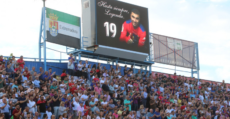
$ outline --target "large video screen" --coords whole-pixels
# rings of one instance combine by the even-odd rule
[[[113,0],[96,0],[96,32],[97,44],[123,49],[140,52],[143,53],[148,53],[149,55],[149,37],[148,16],[148,9],[146,8],[130,4],[119,1]]]

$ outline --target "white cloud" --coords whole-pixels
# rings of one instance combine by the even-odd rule
[[[230,0],[209,0],[212,2],[225,2]]]

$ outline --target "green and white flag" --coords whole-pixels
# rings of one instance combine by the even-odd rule
[[[81,35],[80,29],[81,31],[80,24],[80,19],[79,17],[68,14],[58,11],[52,9],[46,8],[46,25],[47,41],[67,46],[78,48],[80,48],[80,39]]]

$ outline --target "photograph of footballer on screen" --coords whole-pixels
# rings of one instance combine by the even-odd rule
[[[146,33],[145,29],[142,24],[140,24],[141,15],[139,11],[136,9],[132,9],[130,16],[130,19],[126,21],[122,24],[122,28],[120,37],[120,41],[125,42],[128,44],[133,45],[135,45],[139,47],[143,47],[145,43],[146,37]]]

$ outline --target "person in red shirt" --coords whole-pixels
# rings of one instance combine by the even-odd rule
[[[79,88],[83,91],[87,90],[86,89],[84,83],[80,85],[82,86]]]
[[[184,102],[185,104],[181,106],[181,111],[185,109],[187,104],[185,103],[187,102]]]
[[[122,26],[122,29],[120,37],[120,41],[124,41],[129,44],[137,44],[138,47],[143,47],[145,43],[146,37],[146,32],[142,24],[140,24],[140,13],[137,9],[133,9],[131,12],[131,16],[130,14],[131,19],[124,22]],[[128,37],[127,35],[128,33]]]
[[[85,111],[84,116],[87,116],[89,112],[90,108],[89,106],[89,102],[87,101],[86,101],[84,106],[84,110],[86,110],[88,111]]]
[[[19,104],[18,103],[15,107],[15,108],[12,113],[14,119],[19,119],[21,113],[21,109]]]
[[[67,78],[66,70],[63,70],[61,76],[61,81],[63,81],[66,76]]]
[[[175,81],[177,78],[177,76],[175,72],[174,75],[172,77]]]
[[[73,94],[78,92],[77,85],[77,83],[75,84],[74,85],[71,89],[70,87],[70,92]]]
[[[99,82],[99,78],[98,78],[97,74],[96,74],[94,79],[92,79],[96,82],[95,83]]]
[[[68,85],[69,85],[69,87],[70,89],[74,87],[74,82],[72,78],[71,80]]]
[[[159,100],[161,100],[163,99],[162,93],[158,96]]]
[[[21,56],[20,59],[17,60],[18,65],[21,67],[23,68],[21,69],[24,69],[25,61],[24,63],[23,56]]]
[[[29,72],[27,67],[25,67],[25,71],[23,71],[27,74],[25,74],[28,80],[29,80],[30,74],[30,72]]]

